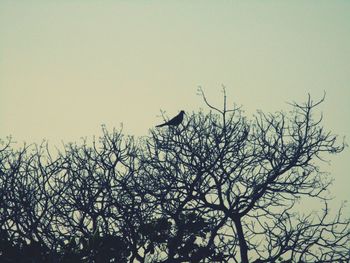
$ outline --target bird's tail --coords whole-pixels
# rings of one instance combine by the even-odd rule
[[[158,128],[161,127],[162,127],[166,125],[166,123],[158,125],[154,126]]]

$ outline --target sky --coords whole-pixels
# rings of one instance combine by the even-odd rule
[[[183,1],[140,1],[46,0],[18,1],[0,0],[0,139],[10,135],[18,142],[41,142],[44,138],[52,144],[73,141],[79,141],[81,137],[90,137],[101,134],[101,124],[110,129],[123,125],[124,134],[139,136],[146,136],[150,129],[161,122],[161,109],[171,118],[181,110],[196,112],[205,106],[200,96],[196,95],[198,86],[203,88],[210,102],[218,106],[222,101],[222,84],[226,87],[229,105],[242,105],[248,116],[259,110],[270,112],[289,109],[287,102],[304,102],[309,92],[316,101],[326,92],[326,100],[318,109],[324,114],[324,126],[349,142],[350,132],[349,114],[350,110],[350,1]],[[331,190],[337,201],[350,200],[349,190],[350,176],[347,168],[350,158],[349,147],[342,154],[330,157],[331,163],[323,166],[336,179]]]

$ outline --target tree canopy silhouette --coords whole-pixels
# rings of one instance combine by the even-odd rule
[[[0,262],[257,262],[346,262],[350,260],[349,249],[349,219],[342,215],[342,204],[336,213],[330,213],[326,191],[332,180],[318,168],[326,154],[336,154],[341,152],[345,145],[322,127],[322,117],[315,119],[314,112],[323,99],[314,103],[310,97],[302,104],[292,103],[290,112],[264,113],[260,111],[251,119],[246,118],[240,108],[228,109],[224,92],[224,105],[221,109],[210,104],[201,89],[202,97],[210,110],[207,114],[202,111],[188,116],[177,126],[151,130],[149,136],[138,139],[123,135],[121,130],[108,131],[106,127],[102,128],[102,136],[89,142],[67,144],[56,154],[50,153],[47,143],[39,145],[25,145],[19,149],[14,149],[10,138],[1,143],[0,154]],[[318,213],[298,210],[296,205],[307,198],[319,200],[324,206]]]

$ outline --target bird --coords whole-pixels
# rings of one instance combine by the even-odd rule
[[[168,121],[162,124],[156,126],[156,127],[171,126],[178,126],[183,120],[183,118],[185,113],[182,109],[182,111],[180,111],[180,113]]]

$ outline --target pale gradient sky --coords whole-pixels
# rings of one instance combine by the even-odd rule
[[[90,0],[34,1],[16,1],[0,0],[0,138],[11,135],[18,141],[39,142],[44,138],[54,145],[62,141],[77,141],[80,137],[100,135],[100,124],[106,124],[108,128],[117,127],[123,122],[125,133],[138,136],[147,135],[150,128],[161,121],[160,109],[165,110],[169,116],[177,114],[179,110],[195,111],[204,106],[196,91],[199,84],[204,88],[209,99],[215,103],[221,101],[221,83],[227,87],[229,102],[243,105],[248,115],[259,109],[266,111],[288,110],[287,101],[304,101],[309,93],[315,98],[320,98],[327,91],[326,101],[320,109],[324,114],[326,127],[335,133],[350,138],[349,112],[350,108],[350,1],[140,1],[94,1]],[[350,199],[349,189],[350,177],[348,166],[350,155],[348,147],[342,154],[332,159],[332,164],[326,168],[336,180],[331,190],[338,200]]]

